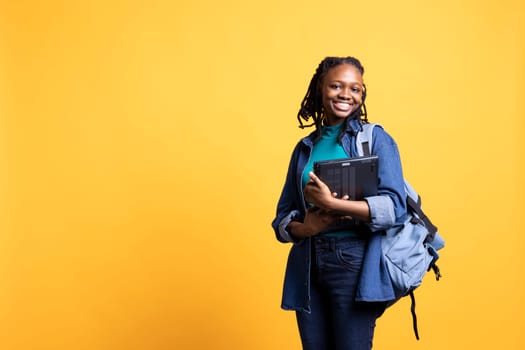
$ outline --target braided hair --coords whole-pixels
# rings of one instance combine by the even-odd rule
[[[354,66],[363,76],[364,72],[364,68],[358,59],[349,56],[347,57],[326,57],[319,65],[310,82],[308,89],[300,107],[297,117],[300,124],[299,126],[302,130],[307,127],[315,126],[317,131],[320,131],[326,116],[325,116],[322,102],[321,85],[324,78],[329,69],[344,64],[348,64]],[[366,97],[366,88],[364,87],[361,107],[353,112],[346,118],[346,122],[352,119],[360,118],[364,123],[368,123],[366,107],[364,102]],[[308,122],[311,117],[313,119],[313,123],[306,125],[303,124],[303,120]]]

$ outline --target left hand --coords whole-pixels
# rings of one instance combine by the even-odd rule
[[[313,172],[309,172],[310,180],[306,185],[304,191],[305,199],[309,202],[318,207],[326,210],[330,210],[330,205],[337,195],[336,192],[332,193],[326,184],[319,179]]]

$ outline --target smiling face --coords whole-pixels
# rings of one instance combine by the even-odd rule
[[[364,85],[362,76],[359,70],[354,66],[350,64],[341,64],[328,70],[321,83],[321,89],[322,101],[327,125],[336,125],[342,122],[353,112],[361,107],[363,100],[363,95]]]

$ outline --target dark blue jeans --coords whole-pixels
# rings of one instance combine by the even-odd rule
[[[317,236],[312,239],[311,299],[311,313],[300,311],[296,313],[303,350],[371,350],[376,319],[381,315],[385,308],[384,303],[356,303],[354,300],[367,240],[355,237],[329,237]]]

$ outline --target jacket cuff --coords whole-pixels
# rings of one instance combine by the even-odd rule
[[[372,232],[388,229],[394,225],[396,220],[395,216],[394,205],[392,199],[388,196],[382,195],[384,196],[373,196],[364,198],[368,203],[370,211],[370,222],[368,225]]]
[[[278,229],[279,234],[283,241],[288,242],[296,242],[296,241],[290,234],[286,229],[290,222],[300,216],[300,212],[297,210],[293,210],[293,211],[289,213],[286,217],[283,218],[279,224]]]

